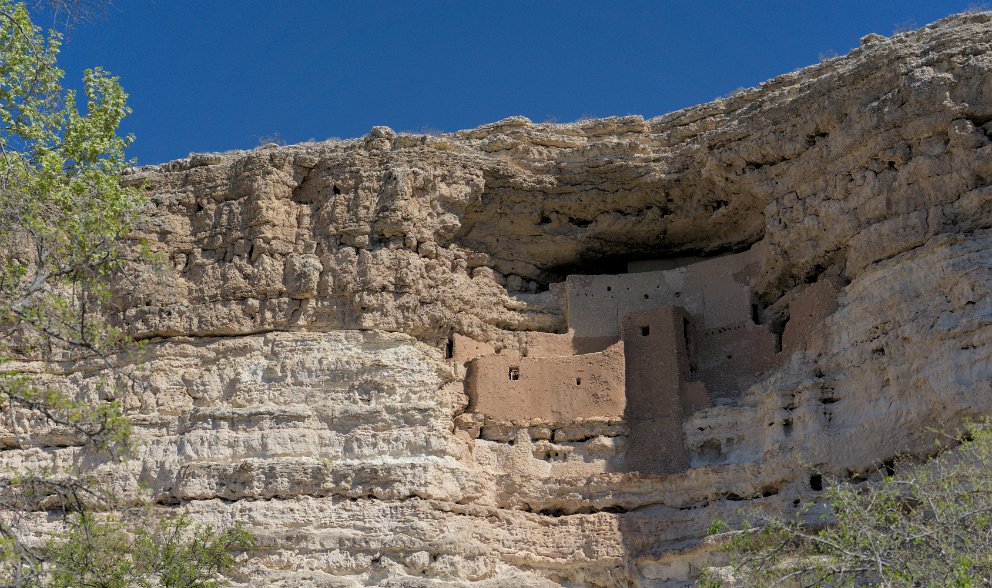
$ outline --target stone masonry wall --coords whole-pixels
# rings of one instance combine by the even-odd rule
[[[682,424],[686,417],[697,409],[712,406],[702,382],[690,382],[690,366],[694,360],[690,353],[691,339],[695,331],[691,316],[679,308],[668,306],[660,309],[627,314],[623,318],[620,326],[626,354],[627,402],[625,416],[630,430],[626,455],[627,467],[633,471],[656,473],[672,473],[686,470],[689,466],[689,457],[683,437]]]
[[[962,14],[891,38],[870,34],[846,56],[829,59],[703,105],[646,120],[638,115],[539,125],[519,116],[452,134],[414,135],[378,127],[362,138],[187,157],[135,170],[124,179],[148,189],[149,206],[135,235],[168,261],[162,267],[134,267],[113,298],[121,327],[146,342],[138,385],[119,395],[142,443],[130,461],[114,462],[75,447],[72,436],[15,412],[0,420],[0,471],[5,478],[31,468],[63,473],[78,464],[121,496],[218,525],[242,520],[259,538],[235,581],[239,586],[318,587],[402,586],[412,588],[683,587],[713,551],[701,541],[714,518],[735,522],[743,510],[817,515],[823,494],[810,487],[810,475],[878,477],[881,463],[902,452],[925,456],[938,448],[933,430],[992,413],[992,14]],[[643,446],[620,420],[583,421],[560,427],[491,424],[466,412],[465,369],[445,353],[457,334],[507,353],[523,350],[531,332],[566,334],[567,275],[622,259],[718,257],[761,243],[766,249],[733,316],[777,322],[792,313],[777,360],[748,386],[700,410],[681,407],[685,421],[676,426],[673,403],[662,413],[646,387],[644,412],[674,423],[638,438],[670,449],[674,458],[631,471],[627,445]],[[17,366],[101,403],[104,365],[44,365],[39,361]],[[41,503],[31,511],[4,514],[28,533],[59,532],[58,517]],[[733,325],[696,323],[697,378],[710,370],[700,350],[706,331]],[[690,378],[684,402],[703,406]],[[815,292],[834,277],[833,292],[821,299]],[[802,313],[804,291],[816,300]],[[130,370],[131,357],[110,358]]]
[[[571,275],[566,279],[568,324],[576,338],[619,336],[619,324],[622,316],[629,313],[671,305],[682,307],[700,321],[700,329],[713,329],[735,326],[751,319],[752,292],[750,282],[761,261],[759,247],[746,252],[700,261],[674,269],[610,275]]]
[[[620,418],[625,412],[624,346],[618,343],[602,352],[575,356],[541,357],[521,357],[517,355],[491,355],[478,358],[471,362],[467,377],[467,388],[470,400],[469,411],[484,414],[497,420],[521,422],[539,420],[557,424],[563,424],[586,418]]]

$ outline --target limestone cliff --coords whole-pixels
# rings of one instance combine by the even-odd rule
[[[890,39],[870,34],[850,55],[829,60],[710,103],[649,120],[634,116],[549,125],[514,117],[472,130],[434,136],[399,134],[380,126],[361,139],[209,154],[133,171],[125,181],[146,185],[152,200],[139,232],[168,262],[121,281],[117,301],[124,325],[147,344],[138,390],[125,399],[144,443],[138,457],[118,464],[84,453],[58,433],[26,420],[2,431],[4,469],[43,466],[58,472],[81,462],[124,495],[149,486],[156,502],[216,523],[244,520],[260,538],[240,582],[262,586],[677,586],[690,579],[708,547],[698,544],[712,518],[734,519],[742,506],[788,510],[817,498],[813,474],[869,474],[897,453],[927,454],[935,449],[929,427],[950,427],[992,408],[992,14],[960,15]],[[465,365],[446,348],[458,336],[507,358],[537,347],[538,333],[567,333],[568,276],[619,274],[645,260],[681,269],[695,260],[750,250],[763,252],[745,280],[753,310],[749,325],[785,338],[771,361],[735,390],[713,375],[710,403],[693,403],[666,434],[683,442],[687,467],[662,473],[617,465],[631,443],[623,414],[560,423],[488,420],[469,405]],[[67,384],[86,389],[100,372],[94,365],[67,368]],[[34,531],[51,524],[41,510],[29,524]]]

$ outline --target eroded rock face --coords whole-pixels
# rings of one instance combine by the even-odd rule
[[[378,127],[365,139],[205,155],[134,171],[126,181],[147,183],[152,201],[139,233],[169,260],[166,267],[142,272],[119,288],[120,321],[138,337],[149,339],[141,389],[126,400],[145,444],[137,457],[121,464],[83,453],[57,433],[24,419],[1,436],[3,468],[47,467],[56,472],[84,463],[123,495],[149,487],[155,502],[218,524],[243,519],[260,538],[240,581],[256,586],[668,586],[689,581],[709,548],[698,543],[713,518],[733,520],[741,507],[788,510],[816,498],[811,474],[869,474],[898,452],[925,454],[935,449],[929,427],[953,426],[992,407],[992,15],[961,15],[890,39],[870,35],[847,57],[833,59],[707,104],[647,121],[635,116],[540,126],[520,117],[444,136],[403,135]],[[690,468],[668,476],[615,468],[630,431],[614,418],[553,427],[545,423],[486,428],[485,417],[466,413],[465,368],[445,352],[454,334],[513,354],[565,327],[567,275],[616,273],[623,262],[741,252],[758,243],[767,252],[750,281],[756,322],[785,333],[780,359],[753,384],[687,416],[681,427]],[[87,390],[96,373],[76,365],[67,383]],[[38,512],[32,530],[51,524]]]

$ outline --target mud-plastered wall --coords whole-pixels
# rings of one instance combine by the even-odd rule
[[[525,423],[534,419],[554,423],[570,423],[583,418],[620,418],[624,413],[626,400],[624,369],[624,346],[619,342],[602,352],[573,356],[539,357],[524,357],[514,354],[485,356],[475,359],[468,366],[467,384],[470,400],[469,411],[486,415],[496,420]]]

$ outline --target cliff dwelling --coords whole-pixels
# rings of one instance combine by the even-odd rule
[[[8,508],[1,520],[36,547],[66,535],[62,495],[32,483],[40,473],[71,490],[76,479],[117,494],[125,525],[146,511],[224,530],[241,524],[258,538],[232,585],[277,587],[378,586],[413,588],[684,588],[724,564],[717,521],[736,531],[752,513],[820,524],[839,483],[867,489],[949,448],[964,422],[992,416],[992,13],[961,15],[889,38],[871,35],[846,57],[831,58],[706,104],[647,119],[635,115],[552,124],[513,117],[464,131],[420,134],[375,127],[363,137],[213,153],[128,170],[123,180],[140,194],[142,219],[123,243],[135,265],[112,271],[105,326],[142,346],[72,362],[57,348],[10,330],[6,369],[15,393],[31,377],[39,393],[70,392],[97,416],[125,414],[135,444],[126,461],[85,440],[75,422],[49,422],[24,402],[0,396],[0,492]],[[40,289],[46,309],[59,290]],[[34,207],[36,193],[11,184]]]
[[[800,348],[817,322],[834,309],[839,284],[829,279],[809,287],[789,305],[792,321],[778,334],[767,324],[759,324],[750,282],[762,263],[761,243],[744,252],[698,261],[673,268],[666,260],[630,262],[627,273],[611,275],[569,275],[565,281],[567,334],[529,333],[523,349],[497,352],[489,345],[456,335],[452,343],[452,358],[467,367],[466,388],[470,401],[468,412],[508,428],[539,425],[552,431],[587,422],[617,424],[613,430],[626,433],[627,440],[622,461],[624,470],[663,474],[687,470],[692,460],[684,443],[682,424],[687,416],[703,408],[734,400],[782,357]]]

